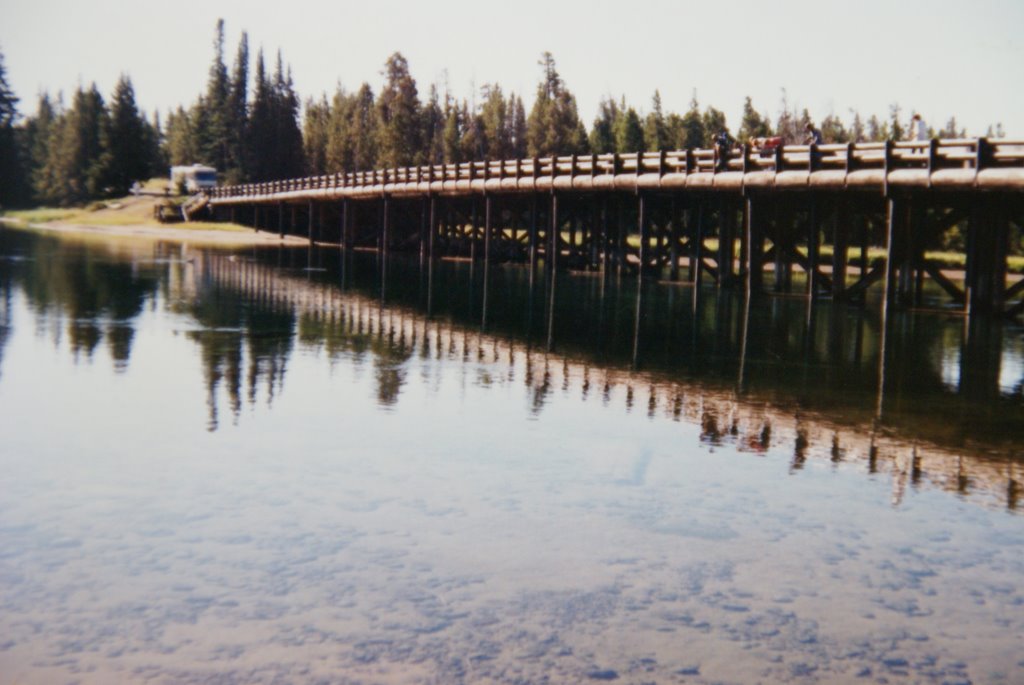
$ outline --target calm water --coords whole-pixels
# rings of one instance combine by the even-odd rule
[[[342,261],[335,250],[210,250],[161,244],[84,242],[0,228],[0,683],[485,683],[1024,682],[1024,520],[1019,513],[1024,435],[1024,332],[1018,327],[965,327],[961,319],[919,313],[896,318],[882,337],[876,309],[808,308],[801,298],[744,303],[667,284],[603,283],[601,277],[559,274],[553,285],[518,268],[492,266],[485,286],[481,265],[391,263],[383,274],[372,253]]]

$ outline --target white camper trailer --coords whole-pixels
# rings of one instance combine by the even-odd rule
[[[215,168],[199,164],[194,164],[190,166],[173,166],[170,170],[170,177],[172,188],[176,189],[182,186],[189,194],[217,187],[217,172]]]

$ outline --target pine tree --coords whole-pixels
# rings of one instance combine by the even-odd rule
[[[508,111],[507,104],[499,84],[484,86],[482,90],[484,101],[480,114],[480,121],[482,144],[485,158],[495,160],[505,159],[511,157],[512,153],[511,133],[508,126]]]
[[[409,71],[407,61],[401,54],[396,52],[390,56],[385,64],[385,85],[378,98],[377,107],[380,124],[380,161],[384,167],[405,167],[418,163],[422,153],[420,118],[420,105],[416,84]]]
[[[938,132],[938,137],[943,138],[948,138],[952,139],[959,138],[967,138],[966,130],[959,126],[954,115],[947,122],[944,128]]]
[[[198,138],[194,131],[193,120],[193,112],[187,111],[179,105],[176,110],[172,110],[169,114],[167,120],[164,146],[168,164],[173,166],[180,165],[189,165],[199,160]]]
[[[629,107],[617,121],[615,130],[616,152],[621,153],[631,153],[645,150],[643,129],[638,115],[635,109]]]
[[[354,97],[348,94],[339,83],[329,107],[329,115],[327,125],[327,133],[326,148],[324,152],[324,163],[328,173],[344,172],[353,171],[352,152],[348,137],[351,120],[351,114],[354,108]]]
[[[826,143],[845,143],[850,140],[850,136],[841,120],[831,113],[822,120],[820,129],[822,133],[823,138]]]
[[[527,155],[527,120],[522,99],[513,93],[510,97],[509,111],[511,116],[509,126],[512,149],[511,156],[517,159],[525,158]]]
[[[548,52],[544,52],[539,63],[544,68],[544,76],[537,90],[537,96],[527,122],[527,131],[528,153],[532,156],[577,154],[586,152],[589,148],[585,128],[579,118],[575,98],[566,88],[556,69],[553,56]]]
[[[47,200],[63,206],[69,206],[101,195],[106,189],[110,166],[110,154],[104,148],[104,130],[108,127],[107,114],[102,98],[94,83],[89,90],[77,89],[71,108],[56,121],[48,140],[47,158],[43,174],[47,181]]]
[[[867,140],[873,142],[879,142],[884,141],[887,137],[887,128],[879,120],[877,116],[873,114],[870,118],[867,125]]]
[[[246,146],[248,119],[248,86],[249,52],[247,32],[243,32],[238,47],[230,81],[225,109],[225,134],[227,143],[225,165],[223,172],[225,183],[237,183],[248,180],[248,153]]]
[[[725,115],[724,113],[709,105],[702,116],[702,122],[705,133],[705,139],[701,147],[706,148],[710,148],[717,133],[723,130],[729,132]]]
[[[135,181],[143,180],[149,177],[154,163],[147,139],[147,123],[137,107],[132,83],[126,75],[122,75],[115,87],[111,103],[108,132],[106,138],[106,147],[110,155],[110,164],[109,183],[116,194],[124,194]]]
[[[667,150],[671,147],[668,137],[666,123],[661,100],[660,92],[656,90],[652,98],[652,110],[644,120],[643,137],[647,151],[654,151]]]
[[[853,117],[848,135],[849,141],[856,143],[862,142],[866,140],[866,130],[865,125],[859,113],[851,110]]]
[[[461,148],[460,155],[463,161],[476,161],[484,158],[484,146],[482,122],[478,114],[471,111],[468,103],[463,100],[459,117],[462,124],[462,134],[460,144]]]
[[[614,152],[616,148],[615,135],[616,122],[620,115],[620,111],[614,100],[610,96],[603,98],[599,105],[598,114],[595,118],[591,128],[590,137],[590,148],[596,154],[602,154]]]
[[[711,135],[705,129],[704,119],[701,114],[695,90],[692,96],[689,110],[683,117],[682,124],[684,136],[679,146],[684,149],[689,148],[698,148],[707,147]]]
[[[274,141],[274,97],[272,84],[266,72],[263,52],[261,48],[257,53],[253,100],[247,132],[247,143],[250,178],[255,181],[264,181],[276,178],[274,167],[273,151]],[[168,125],[168,137],[171,137],[171,121]],[[172,154],[172,164],[176,162]]]
[[[462,137],[463,129],[461,119],[461,112],[458,106],[452,101],[450,97],[446,97],[446,105],[444,130],[443,134],[444,150],[444,157],[443,162],[447,164],[458,163],[462,161]]]
[[[800,124],[795,108],[791,110],[789,105],[787,91],[783,87],[780,105],[780,110],[775,129],[776,135],[781,137],[784,144],[797,144],[802,143],[805,135],[804,129]]]
[[[290,69],[285,71],[280,51],[278,54],[274,78],[273,118],[275,138],[274,143],[276,161],[275,172],[278,178],[286,178],[300,176],[305,166],[302,136],[298,121],[299,111],[299,99],[295,91]]]
[[[327,153],[330,123],[330,107],[324,95],[319,102],[311,99],[306,101],[303,129],[303,141],[306,163],[306,173],[319,176],[325,174],[327,170]]]
[[[889,130],[890,138],[897,141],[903,140],[908,129],[904,128],[900,121],[901,111],[901,106],[897,103],[892,103],[890,107]]]
[[[445,121],[444,114],[440,106],[437,84],[432,84],[427,104],[422,109],[422,130],[421,137],[424,147],[423,162],[431,165],[442,164],[444,157],[444,137]]]
[[[36,114],[27,121],[23,130],[22,158],[27,167],[27,182],[29,186],[25,199],[34,202],[51,203],[53,183],[48,173],[47,163],[51,137],[55,132],[58,116],[55,107],[48,94],[43,93],[39,98]]]
[[[765,137],[771,135],[771,129],[766,116],[764,117],[753,107],[751,98],[747,96],[744,104],[742,118],[738,136],[739,142],[747,142],[754,138]]]
[[[667,149],[676,150],[684,148],[685,133],[684,120],[682,116],[675,112],[670,112],[665,119],[666,143]]]
[[[199,148],[202,161],[215,167],[220,172],[224,172],[228,166],[228,145],[230,110],[228,99],[230,86],[227,68],[224,61],[224,19],[218,19],[216,27],[214,43],[214,59],[209,70],[205,97],[197,103],[196,122],[196,133],[199,139]]]
[[[19,152],[19,147],[14,125],[18,115],[17,110],[18,99],[7,82],[6,71],[3,61],[3,55],[0,51],[0,206],[12,204],[18,201],[27,191],[27,181]]]
[[[378,119],[374,103],[374,95],[370,86],[364,82],[355,96],[352,117],[352,124],[350,128],[350,141],[353,152],[353,165],[355,170],[371,170],[377,168],[380,164],[378,141],[379,133]]]

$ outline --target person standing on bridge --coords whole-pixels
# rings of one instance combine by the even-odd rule
[[[912,118],[910,130],[910,140],[921,141],[927,141],[929,138],[927,128],[924,121],[919,113],[915,113]]]
[[[717,154],[717,163],[716,168],[719,172],[728,170],[728,164],[731,150],[734,141],[727,129],[723,127],[714,138],[714,147]]]
[[[814,127],[812,123],[808,122],[805,127],[806,134],[805,137],[805,144],[810,145],[819,145],[823,144],[823,135],[820,129]]]

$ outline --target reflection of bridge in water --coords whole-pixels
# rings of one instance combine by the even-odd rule
[[[566,343],[564,355],[551,353],[552,329],[542,332],[548,344],[510,334],[484,332],[481,326],[424,315],[418,307],[342,288],[309,272],[290,273],[257,261],[205,253],[197,258],[195,278],[248,299],[254,307],[294,314],[299,343],[324,347],[330,353],[370,349],[377,357],[379,402],[395,402],[403,381],[398,370],[410,357],[495,365],[502,370],[490,382],[523,383],[532,395],[533,411],[542,412],[548,398],[558,393],[588,401],[623,404],[627,410],[699,426],[701,441],[709,445],[732,443],[739,451],[757,454],[791,445],[790,469],[797,471],[812,463],[856,463],[867,474],[885,474],[892,479],[893,503],[900,503],[907,488],[931,487],[1017,509],[1022,468],[1016,448],[1021,436],[1019,397],[1000,398],[998,359],[981,373],[986,380],[979,396],[978,380],[960,375],[950,409],[954,415],[984,395],[991,426],[1009,427],[1009,434],[988,433],[983,425],[968,440],[950,427],[951,417],[899,405],[912,404],[913,396],[893,402],[886,397],[887,385],[900,386],[902,377],[884,364],[898,365],[901,356],[851,340],[815,342],[811,332],[811,356],[818,348],[856,350],[864,359],[854,372],[874,376],[868,380],[878,395],[866,408],[859,392],[850,399],[827,389],[816,402],[807,402],[797,394],[762,381],[763,366],[746,359],[748,330],[741,306],[723,320],[714,335],[727,354],[739,353],[729,366],[730,378],[687,376],[644,363],[642,371],[630,366],[643,351],[642,326],[630,327],[633,359],[592,361],[602,354]],[[937,366],[922,372],[940,385],[951,374],[940,359]],[[978,369],[977,358],[968,363],[970,343],[965,341],[960,365]],[[808,340],[787,334],[806,355]],[[993,354],[975,352],[991,364]],[[917,363],[935,364],[934,354]],[[543,317],[549,326],[554,318],[547,311]],[[921,375],[919,367],[907,370],[910,375]]]

